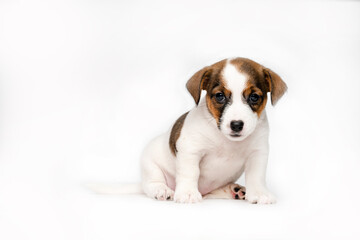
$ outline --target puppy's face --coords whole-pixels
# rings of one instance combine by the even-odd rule
[[[193,88],[198,84],[198,92],[202,89],[207,91],[206,100],[207,108],[216,121],[218,129],[229,139],[233,141],[240,141],[244,139],[252,133],[256,127],[259,119],[266,105],[267,99],[267,92],[271,92],[271,95],[273,104],[282,96],[286,89],[286,85],[277,74],[248,59],[237,58],[230,60],[224,60],[203,69],[196,73],[188,82],[187,87],[197,103],[200,98],[200,91],[198,96]]]
[[[241,62],[233,60],[226,63],[217,76],[210,81],[207,90],[206,102],[210,113],[214,117],[221,132],[229,139],[235,141],[241,141],[251,134],[255,128],[267,101],[268,86],[264,77],[259,74],[253,66],[246,62]]]

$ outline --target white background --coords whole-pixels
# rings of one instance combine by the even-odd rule
[[[0,239],[266,239],[360,239],[360,173],[360,3],[349,1],[310,2],[232,1],[179,1],[175,3],[152,1],[13,1],[2,0],[0,7]],[[289,90],[276,107],[267,106],[271,130],[271,150],[267,177],[269,189],[278,197],[278,203],[270,206],[251,205],[243,201],[219,200],[208,200],[196,205],[181,205],[170,202],[157,202],[144,196],[100,196],[86,191],[81,184],[85,182],[139,182],[139,156],[144,146],[150,139],[168,129],[177,117],[195,105],[184,84],[198,69],[222,59],[236,56],[248,57],[277,72],[288,85]]]

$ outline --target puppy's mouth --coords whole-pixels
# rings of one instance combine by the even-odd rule
[[[233,133],[229,135],[232,137],[237,138],[243,136],[241,134],[237,133]]]

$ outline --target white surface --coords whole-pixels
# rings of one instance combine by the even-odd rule
[[[335,2],[264,2],[213,1],[201,2],[182,1],[174,4],[154,1],[141,2],[91,1],[38,1],[24,2],[3,0],[0,4],[0,225],[0,239],[256,239],[359,239],[360,127],[360,3],[351,1]],[[288,92],[275,108],[268,106],[271,134],[271,149],[268,173],[268,187],[278,196],[278,204],[270,206],[251,205],[240,201],[209,200],[197,205],[180,205],[170,202],[157,202],[142,196],[101,196],[88,193],[80,186],[84,181],[135,182],[140,180],[138,158],[143,147],[148,140],[167,129],[178,116],[194,105],[184,86],[188,78],[202,66],[230,56],[249,57],[272,69],[283,77],[289,88]]]

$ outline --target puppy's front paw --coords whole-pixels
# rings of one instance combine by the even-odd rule
[[[163,201],[166,200],[172,200],[174,195],[174,191],[168,187],[168,186],[163,183],[149,183],[151,184],[146,184],[146,189],[145,193],[150,197],[154,198],[157,200]]]
[[[202,200],[202,196],[198,190],[196,189],[191,189],[187,190],[176,190],[175,193],[174,197],[174,201],[178,203],[196,203],[201,201]]]
[[[249,191],[249,188],[246,194],[245,198],[248,202],[252,203],[265,204],[271,204],[276,203],[276,199],[274,195],[272,195],[269,191],[265,190],[253,190]]]

